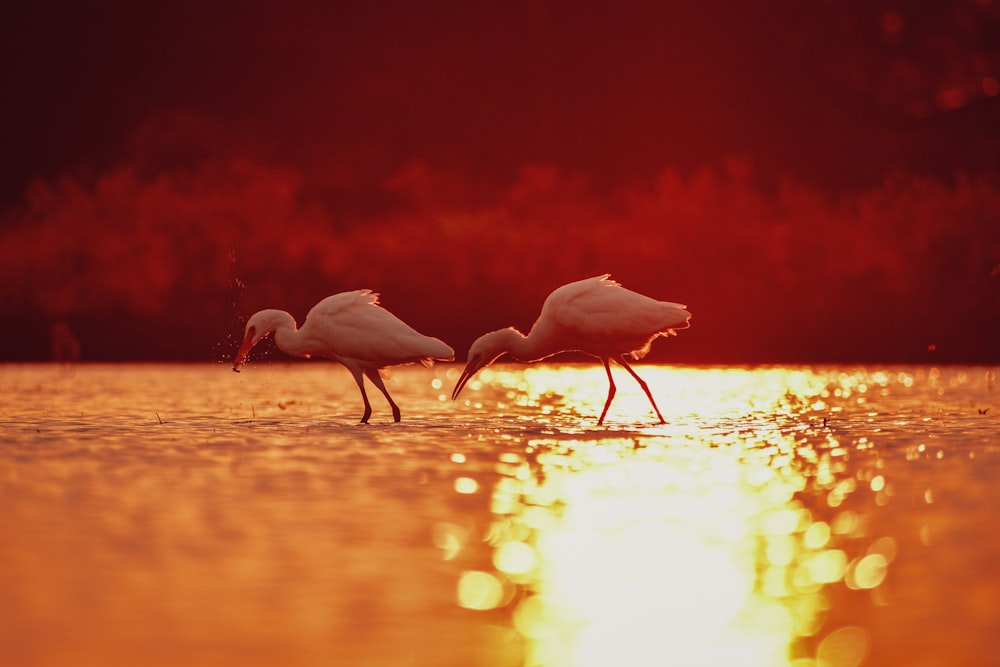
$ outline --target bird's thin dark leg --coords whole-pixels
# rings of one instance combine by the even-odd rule
[[[395,423],[401,421],[401,415],[399,407],[395,403],[388,392],[380,375],[378,369],[365,369],[365,374],[372,382],[383,394],[391,407]]]
[[[365,408],[364,413],[359,423],[367,423],[372,413],[372,408],[364,388],[363,377],[360,371],[356,371],[352,369],[352,373],[360,390],[361,396],[362,396]]]
[[[630,366],[625,359],[623,354],[618,360],[636,380],[645,393],[649,400],[661,423],[666,423],[656,404],[650,391],[646,383]]]
[[[611,403],[616,393],[616,386],[613,379],[608,358],[603,358],[602,360],[608,376],[609,384],[609,392],[602,412],[598,422],[598,426],[602,425]]]

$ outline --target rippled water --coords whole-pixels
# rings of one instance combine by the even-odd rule
[[[595,428],[606,390],[603,368],[591,365],[500,366],[482,373],[455,403],[448,400],[459,366],[395,369],[387,383],[404,414],[397,425],[376,391],[371,425],[357,425],[362,406],[349,373],[331,363],[253,364],[237,375],[220,365],[5,365],[0,370],[0,662],[12,666],[222,665],[655,666],[995,665],[1000,644],[1000,401],[993,369],[977,367],[807,368],[756,369],[640,367],[669,423],[656,424],[645,398],[623,372],[605,428]]]

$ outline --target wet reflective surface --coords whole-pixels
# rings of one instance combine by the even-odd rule
[[[360,398],[347,371],[329,363],[251,365],[239,376],[218,365],[0,366],[0,665],[537,665],[545,667],[662,664],[755,666],[991,665],[1000,647],[1000,421],[995,369],[979,367],[807,368],[748,369],[640,367],[668,423],[656,424],[645,397],[623,372],[604,428],[594,426],[606,392],[603,368],[591,365],[497,366],[479,374],[455,403],[448,399],[460,366],[396,369],[386,383],[404,414],[398,425],[374,391],[372,424],[359,426]]]

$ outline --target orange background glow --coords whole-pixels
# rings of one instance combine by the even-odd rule
[[[889,361],[991,361],[1000,359],[1000,171],[1000,39],[1000,4],[986,0],[925,3],[899,10],[848,1],[713,5],[520,1],[489,7],[454,3],[301,3],[281,8],[263,3],[199,3],[183,1],[157,9],[116,2],[90,7],[33,4],[16,9],[3,25],[5,106],[0,141],[5,148],[0,185],[0,360],[80,355],[85,359],[217,360],[232,354],[244,317],[260,307],[281,307],[299,318],[326,294],[365,286],[380,292],[385,306],[418,328],[463,350],[479,332],[511,324],[527,329],[547,292],[564,282],[607,272],[630,288],[692,307],[692,331],[653,351],[653,359],[686,362]]]

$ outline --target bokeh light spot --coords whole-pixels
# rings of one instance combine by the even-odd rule
[[[446,522],[439,522],[433,527],[432,534],[432,543],[443,552],[443,558],[446,560],[451,560],[457,555],[464,545],[467,539],[467,535],[468,531],[455,524]]]
[[[533,570],[537,561],[536,553],[532,547],[519,540],[502,544],[494,553],[493,560],[498,570],[513,575],[520,575],[525,574]]]
[[[465,571],[460,577],[457,590],[458,604],[464,608],[476,610],[486,610],[496,608],[502,601],[504,588],[502,582],[490,573],[479,571]]]
[[[811,524],[805,532],[803,539],[804,546],[809,549],[821,549],[829,542],[831,530],[829,526],[826,522],[819,521]]]
[[[858,560],[852,569],[852,581],[848,582],[852,587],[860,589],[871,589],[880,585],[886,576],[888,564],[884,556],[880,554],[870,554]]]
[[[879,554],[883,556],[887,563],[891,563],[895,558],[897,551],[896,539],[887,536],[875,540],[870,546],[868,550],[868,554]]]
[[[802,563],[811,581],[823,584],[836,582],[842,578],[847,564],[845,553],[840,550],[832,549],[816,553]]]
[[[855,626],[847,626],[835,630],[829,634],[821,641],[817,651],[816,667],[859,667],[868,651],[868,634],[863,628]]]
[[[464,494],[475,494],[479,489],[479,484],[475,479],[468,477],[459,477],[455,479],[454,488],[457,493]]]

